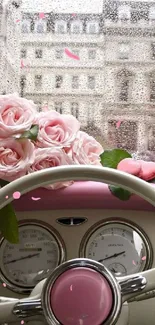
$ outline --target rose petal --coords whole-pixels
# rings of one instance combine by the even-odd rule
[[[126,158],[119,162],[119,163],[117,167],[118,170],[128,173],[133,175],[138,176],[141,170],[141,166],[139,162],[140,161],[137,161],[131,158]]]

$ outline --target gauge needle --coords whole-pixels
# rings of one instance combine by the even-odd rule
[[[107,260],[113,258],[114,258],[121,255],[125,253],[125,251],[123,251],[119,253],[116,253],[103,259],[101,259],[97,262],[103,262],[101,261]]]
[[[41,253],[37,253],[35,254],[27,255],[27,256],[19,258],[20,259],[15,259],[5,263],[3,264],[8,264],[13,263],[17,261],[23,260],[29,258],[36,257],[34,256],[39,256],[40,254]]]

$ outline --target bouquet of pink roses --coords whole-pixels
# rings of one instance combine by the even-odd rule
[[[102,146],[91,136],[84,132],[80,131],[80,124],[76,118],[72,115],[60,114],[58,112],[49,110],[38,112],[37,107],[32,101],[22,98],[15,94],[6,95],[0,96],[0,186],[5,186],[7,183],[26,175],[42,169],[54,167],[62,165],[75,165],[79,164],[90,165],[102,165],[105,167],[115,168],[134,175],[148,181],[154,181],[155,177],[155,163],[134,159],[131,154],[126,151],[121,149],[103,150]],[[0,210],[0,231],[4,237],[13,243],[18,242],[18,225],[15,212],[12,205],[10,203]],[[128,191],[116,186],[109,185],[109,189],[113,195],[122,200],[128,200],[132,194]],[[74,182],[64,182],[46,186],[46,188],[55,189],[71,185]]]
[[[102,147],[95,139],[84,132],[80,131],[80,124],[76,118],[72,115],[60,114],[56,111],[48,110],[41,112],[37,112],[37,107],[33,102],[33,101],[18,97],[19,96],[15,94],[6,95],[0,96],[0,178],[9,182],[27,174],[43,169],[63,165],[81,164],[96,165],[100,165],[100,155],[103,151]],[[52,189],[57,189],[61,187],[70,185],[72,182],[50,185],[46,187]]]

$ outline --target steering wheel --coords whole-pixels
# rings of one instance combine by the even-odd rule
[[[139,273],[117,278],[102,264],[93,260],[84,258],[77,258],[65,262],[57,267],[47,278],[38,283],[28,298],[24,299],[19,299],[0,297],[0,323],[18,322],[20,319],[31,320],[41,320],[45,319],[49,325],[109,325],[113,325],[118,321],[121,311],[124,302],[132,299],[137,296],[148,292],[155,289],[155,269],[149,270]],[[61,181],[76,180],[89,180],[108,183],[120,186],[140,196],[155,206],[155,188],[148,183],[136,177],[123,172],[108,168],[87,166],[63,166],[42,170],[26,176],[12,182],[4,187],[0,191],[0,209],[7,205],[9,202],[13,201],[13,193],[18,190],[22,195],[41,186]]]

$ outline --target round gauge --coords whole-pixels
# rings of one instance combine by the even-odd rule
[[[134,225],[129,224],[125,222],[108,221],[104,223],[99,223],[95,226],[90,229],[82,241],[80,249],[80,256],[92,259],[104,264],[115,276],[123,276],[132,274],[149,268],[152,261],[152,249],[149,240],[145,234],[139,228]]]
[[[31,290],[38,282],[47,277],[49,273],[54,269],[63,261],[64,257],[64,246],[61,240],[55,230],[50,228],[43,223],[27,222],[22,222],[19,226],[19,244],[12,244],[2,238],[0,249],[0,264],[1,280],[4,282],[13,290],[21,292],[25,292]]]

